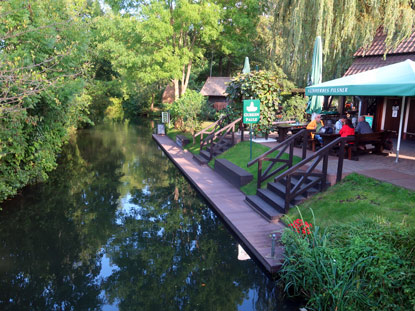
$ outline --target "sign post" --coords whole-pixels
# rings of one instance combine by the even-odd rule
[[[252,124],[255,124],[259,122],[260,116],[260,102],[259,100],[255,100],[249,99],[251,100],[244,100],[243,103],[243,123],[246,124],[250,124],[250,160],[252,160]]]
[[[169,127],[170,125],[170,119],[169,112],[162,112],[162,123],[167,124],[165,123],[169,123]]]

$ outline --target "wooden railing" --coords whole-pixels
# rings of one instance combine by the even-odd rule
[[[261,188],[261,184],[266,180],[271,177],[281,172],[285,169],[292,167],[293,161],[293,151],[294,145],[296,141],[302,138],[302,159],[306,159],[308,138],[310,134],[308,130],[305,129],[293,135],[276,146],[248,163],[247,166],[249,167],[258,162],[257,183],[257,188]],[[262,174],[263,161],[268,161],[272,162],[265,170]],[[280,150],[277,156],[273,158],[266,157],[271,154],[278,150]],[[283,159],[281,158],[286,151],[289,147],[288,159]],[[283,163],[283,165],[279,166],[275,170],[271,171],[277,163]]]
[[[298,196],[304,193],[312,187],[320,183],[320,191],[322,191],[326,188],[327,182],[328,157],[330,152],[334,147],[339,148],[338,153],[338,161],[336,181],[337,182],[341,181],[344,156],[344,151],[346,142],[350,138],[343,137],[339,137],[321,149],[311,156],[303,160],[290,168],[275,178],[274,182],[278,182],[285,178],[285,211],[287,211],[290,205],[290,202]],[[315,170],[317,166],[322,160],[322,168],[321,172],[316,172]],[[296,176],[300,177],[294,185],[292,185],[292,176]],[[302,167],[311,163],[312,164],[304,171],[298,170]],[[310,162],[314,159],[314,162]],[[311,179],[308,177],[314,177]]]
[[[218,120],[207,127],[203,129],[194,135],[193,139],[195,142],[196,137],[200,135],[200,141],[204,141],[203,140],[204,133],[205,134],[209,135],[215,132],[220,128],[221,128],[223,123],[226,118],[226,116],[222,116],[222,117],[218,119]],[[213,130],[210,130],[211,129]]]
[[[206,147],[206,148],[210,153],[210,160],[217,151],[221,146],[221,143],[228,134],[231,133],[232,135],[232,145],[236,144],[235,143],[235,127],[237,123],[241,121],[242,118],[238,118],[238,119],[229,124],[228,125],[209,135],[202,141],[201,142],[200,147],[200,151],[202,151],[202,149]]]

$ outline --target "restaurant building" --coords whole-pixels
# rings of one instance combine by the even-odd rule
[[[404,61],[408,59],[415,61],[415,31],[410,37],[399,44],[396,48],[391,50],[385,55],[385,44],[386,34],[379,28],[369,48],[359,48],[354,55],[354,60],[352,64],[345,73],[346,76],[397,63]],[[360,105],[360,115],[374,115],[373,124],[374,131],[389,130],[396,133],[398,132],[401,115],[402,97],[355,97],[354,101],[356,105]],[[415,97],[408,97],[405,106],[403,125],[403,139],[415,139]],[[338,112],[343,113],[344,107],[343,103]]]

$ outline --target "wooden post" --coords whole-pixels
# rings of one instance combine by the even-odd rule
[[[290,203],[291,197],[291,175],[287,175],[286,178],[286,188],[285,199],[284,214],[288,211]]]
[[[324,191],[326,187],[327,180],[327,176],[328,160],[328,149],[323,156],[323,162],[322,175],[323,173],[321,184],[321,191]]]
[[[302,154],[302,158],[303,160],[305,159],[307,154],[307,150],[308,140],[309,134],[307,130],[305,130],[303,134]]]
[[[262,175],[261,177],[262,171],[262,159],[259,159],[258,162],[258,166],[257,183],[257,189],[260,189],[261,187],[261,185],[262,181],[261,182]]]
[[[338,159],[338,165],[337,174],[336,183],[340,182],[342,178],[342,171],[343,167],[344,153],[345,141],[346,140],[342,139],[340,145]]]
[[[289,167],[290,169],[293,165],[293,161],[294,145],[294,141],[295,140],[291,141],[290,145],[289,158]]]

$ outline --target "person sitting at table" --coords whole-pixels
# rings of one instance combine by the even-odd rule
[[[353,126],[352,122],[350,119],[346,119],[344,124],[339,132],[340,136],[343,137],[351,136],[355,135],[355,130]]]
[[[337,122],[335,124],[335,133],[338,134],[339,134],[340,131],[342,127],[345,122],[346,118],[345,116],[341,116]]]
[[[315,130],[316,133],[320,132],[319,131],[324,125],[323,121],[321,119],[321,114],[315,114],[314,118],[312,118],[312,121],[307,125],[306,129],[309,130]],[[317,134],[311,133],[311,137],[316,139],[322,146],[323,144],[323,140],[321,136]]]
[[[358,124],[355,130],[356,133],[361,134],[366,134],[373,133],[373,131],[368,122],[366,121],[364,116],[360,116],[358,119]]]

